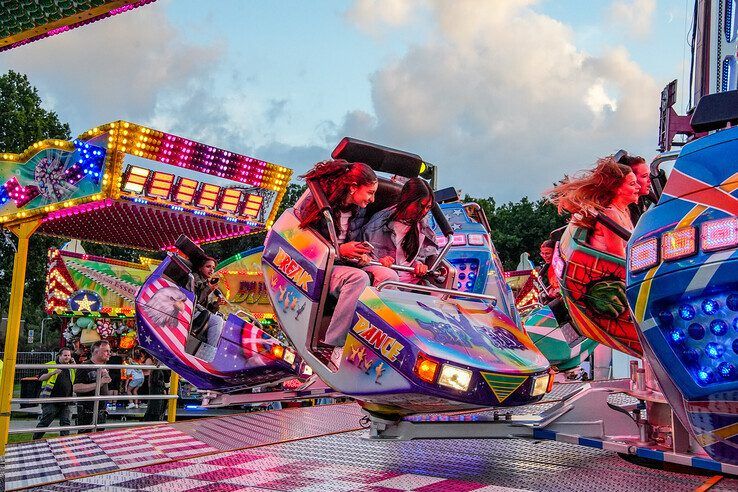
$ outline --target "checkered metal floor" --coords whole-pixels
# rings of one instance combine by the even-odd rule
[[[693,490],[706,482],[713,474],[691,474],[647,468],[625,461],[613,452],[553,441],[521,440],[472,440],[372,441],[365,439],[366,431],[357,431],[361,414],[357,404],[345,404],[236,415],[147,428],[122,430],[57,439],[10,447],[6,456],[7,472],[5,490],[64,491],[126,491],[135,490],[199,492],[296,490],[306,492],[358,491],[381,492],[417,491],[422,492],[484,492],[514,490],[556,491],[596,490],[601,491],[654,490],[674,492]],[[579,385],[561,385],[538,406],[543,407],[577,389]],[[724,477],[709,490],[718,491],[738,490],[738,479]]]

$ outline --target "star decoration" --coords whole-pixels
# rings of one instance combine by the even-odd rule
[[[461,229],[461,225],[457,223],[452,223],[454,224],[451,224],[454,231]]]
[[[91,312],[92,310],[92,306],[97,302],[88,298],[87,294],[85,294],[82,299],[76,301],[77,306],[79,311],[86,311]]]
[[[151,344],[152,343],[152,339],[149,334],[145,337],[145,339],[147,343],[147,344]]]
[[[451,213],[456,216],[460,216],[462,212],[460,211],[462,210],[456,209]]]

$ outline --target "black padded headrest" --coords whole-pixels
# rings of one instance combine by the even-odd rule
[[[331,154],[334,159],[343,159],[350,162],[361,162],[366,164],[376,171],[411,178],[419,175],[424,160],[418,155],[387,147],[349,137],[344,137],[335,148]]]
[[[691,125],[695,132],[706,132],[721,129],[725,127],[727,123],[734,125],[738,124],[738,90],[729,91],[711,94],[703,96],[699,101],[691,120]]]
[[[187,256],[188,260],[193,264],[201,264],[206,256],[207,256],[203,250],[186,235],[180,235],[175,243],[175,247]]]
[[[391,206],[396,204],[399,200],[400,194],[402,187],[400,184],[383,178],[379,178],[377,190],[375,194],[375,200],[366,209],[365,216],[367,220],[377,212]]]

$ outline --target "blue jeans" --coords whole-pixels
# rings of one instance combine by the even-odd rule
[[[52,422],[58,417],[60,426],[67,426],[71,425],[71,406],[66,403],[45,403],[41,405],[42,409],[42,413],[41,418],[37,426],[39,428],[49,427]],[[42,438],[46,432],[36,432],[33,436],[34,440]],[[63,430],[58,433],[62,436],[70,435],[68,430]]]

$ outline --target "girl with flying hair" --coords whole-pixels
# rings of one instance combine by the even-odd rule
[[[595,169],[580,172],[573,177],[565,177],[560,184],[545,192],[544,195],[549,201],[557,206],[559,213],[568,212],[572,214],[571,222],[576,225],[590,229],[589,242],[593,248],[624,258],[626,242],[597,220],[598,213],[606,216],[628,231],[633,229],[628,206],[637,202],[639,195],[639,188],[636,177],[629,166],[617,163],[611,155],[598,160]]]
[[[337,303],[323,341],[327,345],[335,347],[331,356],[330,368],[335,371],[339,366],[346,337],[351,325],[360,294],[370,284],[369,275],[361,268],[370,262],[371,245],[357,241],[361,229],[365,221],[365,209],[373,200],[378,187],[378,180],[373,170],[365,163],[351,163],[341,160],[333,160],[319,163],[302,177],[317,184],[323,191],[331,208],[338,238],[340,260],[333,267],[329,281],[329,293],[337,298]],[[309,195],[295,212],[302,228],[312,228],[329,242],[331,241],[326,224],[313,197]]]
[[[373,256],[386,268],[394,264],[413,268],[414,272],[397,272],[380,267],[372,266],[365,268],[374,276],[374,286],[385,280],[398,280],[410,283],[419,283],[438,254],[435,232],[429,227],[427,215],[435,203],[434,192],[426,181],[416,177],[408,180],[403,187],[397,204],[376,213],[363,229],[362,238],[374,246]]]

